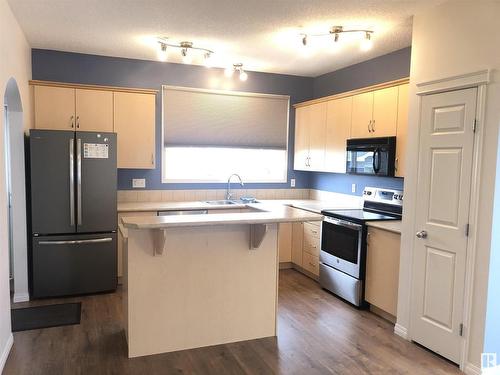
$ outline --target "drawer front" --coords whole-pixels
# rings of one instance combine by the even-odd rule
[[[306,222],[305,224],[304,222],[304,231],[305,235],[309,235],[318,239],[320,238],[320,230],[321,230],[319,225],[316,225],[310,222]]]
[[[314,256],[319,257],[320,245],[320,239],[315,237],[312,237],[309,233],[305,233],[304,237],[303,248],[304,252],[306,252]]]
[[[303,268],[308,271],[315,275],[319,276],[319,257],[315,256],[312,255],[304,251],[303,256]]]

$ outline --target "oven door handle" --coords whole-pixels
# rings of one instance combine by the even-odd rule
[[[324,220],[326,222],[335,225],[343,226],[344,227],[355,230],[360,231],[362,230],[362,225],[342,220],[334,218],[329,217],[325,217]]]

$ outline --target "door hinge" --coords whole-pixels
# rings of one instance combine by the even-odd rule
[[[477,124],[478,120],[476,119],[474,119],[473,125],[472,129],[475,134],[477,128]]]
[[[469,235],[470,225],[471,224],[467,223],[465,229],[465,234],[468,238]]]
[[[464,326],[462,322],[459,327],[459,335],[462,336],[463,336],[464,330]]]

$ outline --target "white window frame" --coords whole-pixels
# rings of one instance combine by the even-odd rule
[[[284,169],[285,169],[284,179],[269,180],[263,181],[251,181],[250,184],[281,183],[288,183],[289,167],[289,152],[290,118],[290,95],[284,95],[260,93],[238,91],[195,88],[184,87],[180,86],[162,85],[161,102],[161,182],[170,184],[175,183],[198,183],[202,184],[207,183],[226,183],[224,181],[209,179],[170,179],[166,178],[165,173],[166,159],[165,161],[164,116],[164,94],[165,90],[178,90],[209,93],[231,95],[235,95],[255,97],[286,98],[288,102],[286,121],[286,146],[285,153],[286,153]]]

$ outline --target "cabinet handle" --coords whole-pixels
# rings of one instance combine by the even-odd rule
[[[74,128],[74,116],[71,116],[70,119],[71,128]]]
[[[154,153],[151,153],[151,165],[154,165]]]
[[[395,169],[397,172],[398,169],[398,165],[399,159],[397,156],[395,159]]]
[[[375,120],[373,120],[372,123],[372,131],[375,132],[376,131],[375,126]]]
[[[79,128],[80,128],[80,119],[78,115],[76,118],[76,127]]]
[[[370,120],[367,126],[369,133],[371,133],[371,128],[370,127],[372,120]]]

